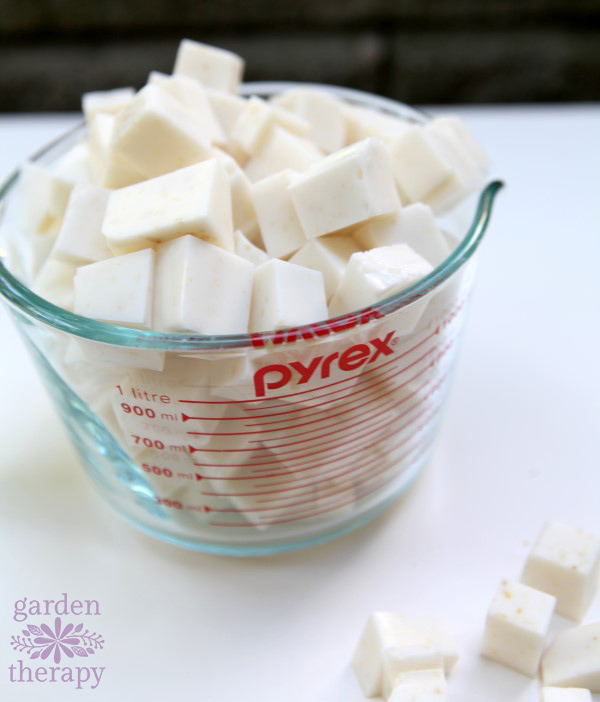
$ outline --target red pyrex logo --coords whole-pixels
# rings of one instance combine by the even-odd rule
[[[391,347],[394,331],[390,331],[383,339],[379,338],[370,339],[367,343],[362,343],[351,346],[341,353],[335,352],[326,356],[316,356],[306,365],[297,360],[287,364],[275,364],[264,366],[256,371],[253,378],[256,397],[264,397],[267,390],[275,390],[285,386],[293,379],[295,373],[299,378],[296,384],[301,385],[308,382],[312,377],[325,379],[330,377],[332,364],[337,361],[338,368],[342,371],[353,371],[366,364],[373,363],[380,355],[389,356],[394,352]]]

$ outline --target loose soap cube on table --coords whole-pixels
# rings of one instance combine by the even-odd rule
[[[102,229],[110,249],[116,254],[137,250],[187,234],[192,234],[230,251],[234,251],[231,199],[227,175],[218,159],[215,158],[112,192],[109,199]]]
[[[443,670],[419,670],[405,673],[397,678],[397,684],[393,687],[386,702],[443,702],[446,698],[446,694],[447,686]]]
[[[543,687],[541,693],[540,702],[592,702],[591,692],[588,689],[578,688]]]
[[[482,651],[483,656],[531,677],[536,677],[546,637],[556,601],[554,597],[517,582],[503,579],[493,599],[487,616]]]
[[[247,333],[248,322],[252,289],[252,275],[254,268],[251,263],[236,255],[191,235],[186,235],[162,244],[157,248],[156,264],[153,329],[160,331],[185,332],[190,331],[205,335]]]
[[[323,277],[320,272],[277,259],[272,259],[254,269],[254,277],[250,321],[250,331],[257,332],[298,326],[327,319],[327,307]]]
[[[295,179],[289,188],[293,202],[306,237],[312,239],[347,227],[377,216],[393,212],[401,205],[394,182],[389,153],[384,143],[372,137],[364,140],[324,158]]]
[[[581,621],[598,590],[600,573],[600,538],[594,534],[581,529],[555,522],[551,522],[545,526],[529,555],[521,578],[524,583],[555,596],[557,600],[556,612],[576,621]]]
[[[542,677],[544,685],[562,687],[583,687],[595,693],[600,693],[600,622],[565,630],[558,634],[544,655],[542,662]]]
[[[394,612],[373,612],[370,617],[359,641],[352,660],[352,665],[364,694],[368,697],[377,697],[383,693],[384,683],[383,679],[386,656],[396,656],[396,666],[402,650],[406,652],[405,661],[410,654],[415,662],[417,646],[421,650],[421,663],[416,662],[415,670],[423,669],[423,661],[428,660],[429,652],[433,651],[441,656],[445,673],[450,675],[458,659],[458,653],[452,636],[443,621],[438,618],[409,616]],[[385,669],[390,670],[390,658]],[[406,664],[403,672],[408,672]]]
[[[74,310],[77,314],[110,323],[127,326],[149,329],[152,323],[152,301],[154,282],[154,264],[155,252],[151,249],[142,250],[79,267],[75,276],[74,285],[75,294],[74,303]]]
[[[411,644],[397,646],[384,650],[383,655],[382,695],[387,700],[394,688],[399,685],[418,685],[422,687],[432,683],[445,689],[444,662],[442,652],[432,644]],[[417,673],[417,676],[410,677],[411,673]]]

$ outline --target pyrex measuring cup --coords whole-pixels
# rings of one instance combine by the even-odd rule
[[[38,297],[0,263],[0,289],[88,472],[107,501],[125,518],[155,536],[194,549],[231,554],[271,553],[309,545],[340,534],[368,521],[403,492],[430,456],[474,276],[475,252],[486,228],[499,183],[494,182],[480,194],[478,204],[467,205],[467,224],[454,223],[452,255],[419,283],[371,308],[299,328],[249,335],[201,337],[197,335],[148,332],[109,325],[75,315]],[[398,103],[356,92],[335,89],[341,98],[422,123],[424,116]],[[86,135],[82,128],[59,140],[35,158],[49,164]],[[290,87],[289,83],[247,85],[245,91],[269,96]],[[2,199],[13,196],[14,177],[1,192]]]

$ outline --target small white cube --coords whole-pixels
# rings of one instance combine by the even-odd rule
[[[425,681],[441,683],[445,688],[444,661],[441,651],[434,646],[429,644],[394,646],[385,650],[383,654],[382,695],[385,700],[389,697],[394,687],[400,684],[406,684],[406,675],[415,672],[424,673],[419,679],[422,685]]]
[[[240,230],[247,238],[256,243],[260,240],[260,235],[257,218],[252,198],[251,183],[248,177],[233,157],[223,151],[215,149],[215,155],[221,162],[229,178],[234,229]]]
[[[320,237],[307,242],[291,257],[290,262],[320,271],[324,278],[326,293],[328,301],[332,297],[338,287],[344,271],[352,255],[360,251],[359,247],[352,237],[339,235],[329,235],[331,236]]]
[[[256,246],[245,237],[243,233],[238,230],[234,231],[235,253],[242,258],[250,262],[255,267],[256,267],[268,261],[271,257],[264,251]]]
[[[32,286],[32,291],[54,304],[72,311],[74,299],[74,278],[76,271],[76,266],[56,259],[51,257],[45,261],[34,279]]]
[[[83,316],[119,325],[150,329],[152,321],[152,301],[154,282],[154,250],[147,249],[78,267],[74,281],[75,294],[74,303],[74,312]]]
[[[344,228],[383,214],[388,214],[400,208],[400,202],[394,181],[389,153],[383,142],[373,138],[368,138],[323,159],[298,177],[290,187],[292,199],[307,238],[315,238]]]
[[[542,662],[542,677],[544,685],[562,687],[583,687],[594,693],[600,693],[600,621],[589,625],[564,630],[558,634],[544,655]]]
[[[211,147],[210,136],[189,110],[184,107],[171,95],[154,85],[147,85],[138,92],[131,104],[117,115],[113,131],[111,145],[124,159],[149,178],[170,172],[201,161],[211,156]]]
[[[53,175],[74,184],[88,185],[92,183],[91,175],[90,150],[89,143],[87,140],[76,144],[51,165],[50,169]]]
[[[375,137],[389,144],[404,133],[411,124],[389,114],[365,107],[345,105],[343,111],[346,124],[346,141],[348,145],[369,137]]]
[[[398,678],[396,686],[392,689],[388,698],[388,702],[443,702],[446,698],[447,685],[443,670],[418,670],[405,673]]]
[[[383,675],[385,652],[393,648],[424,647],[436,651],[442,656],[444,672],[449,675],[458,661],[458,654],[454,640],[443,621],[438,618],[409,616],[394,612],[373,612],[370,617],[359,641],[352,660],[352,665],[364,694],[368,697],[377,697],[383,693]]]
[[[269,104],[259,97],[253,96],[247,100],[232,129],[230,137],[231,141],[245,153],[249,155],[254,154],[263,142],[271,128],[276,125],[300,136],[306,136],[309,131],[309,125],[305,120],[293,114]]]
[[[434,267],[446,259],[450,252],[449,247],[431,209],[422,203],[415,203],[402,208],[391,214],[372,219],[352,233],[354,238],[366,249],[402,243],[406,244],[426,260]]]
[[[101,232],[101,228],[111,190],[90,185],[76,185],[71,193],[63,221],[52,251],[52,255],[65,262],[79,265],[105,259],[111,256],[111,252],[106,245],[106,241]]]
[[[224,133],[226,140],[230,140],[233,127],[239,116],[246,104],[246,100],[240,96],[208,88],[205,88],[206,92],[212,107]]]
[[[231,198],[228,177],[219,160],[215,158],[144,182],[113,191],[110,195],[101,231],[106,238],[109,248],[116,254],[137,250],[187,234],[191,234],[230,251],[234,251]]]
[[[304,171],[322,158],[322,154],[312,142],[298,136],[275,124],[269,131],[259,147],[245,165],[245,171],[251,181],[255,182],[286,169],[290,169],[299,172]]]
[[[180,105],[189,110],[197,124],[204,130],[211,142],[222,144],[226,142],[225,134],[215,114],[207,92],[196,80],[182,75],[169,76],[156,72],[152,72],[149,77],[149,84],[155,85],[176,99]]]
[[[379,247],[366,252],[353,254],[343,274],[339,285],[329,305],[330,315],[337,316],[375,304],[408,288],[433,270],[432,265],[405,244],[397,244],[392,246]],[[409,333],[414,329],[426,305],[425,301],[421,300],[403,309],[402,333]]]
[[[494,597],[487,616],[482,652],[483,656],[531,677],[536,677],[545,641],[556,600],[552,596],[516,582],[503,580]]]
[[[592,702],[591,692],[589,690],[581,688],[542,687],[541,693],[540,702]]]
[[[134,88],[130,87],[121,88],[104,91],[96,91],[83,94],[82,99],[82,109],[84,113],[86,121],[90,124],[95,115],[100,112],[114,115],[115,114],[130,104],[135,94]]]
[[[242,58],[229,51],[187,39],[183,39],[180,43],[177,53],[173,73],[190,77],[200,81],[204,86],[229,93],[237,93],[244,69],[244,62]]]
[[[267,253],[272,257],[283,258],[299,250],[307,241],[293,205],[289,190],[289,186],[293,181],[297,174],[289,170],[285,170],[255,182],[251,187],[251,194],[263,242]]]
[[[254,269],[254,280],[250,320],[250,331],[255,332],[298,326],[327,319],[327,306],[322,273],[276,259],[271,260]]]
[[[597,592],[600,573],[600,538],[594,534],[584,530],[552,521],[545,526],[529,555],[521,578],[524,583],[555,596],[557,600],[556,612],[577,621],[581,621]]]
[[[401,192],[409,202],[426,201],[434,195],[452,175],[452,167],[440,152],[430,134],[421,125],[412,125],[391,143],[390,148],[396,182]]]
[[[309,125],[309,137],[326,155],[340,149],[346,144],[346,123],[343,112],[344,104],[326,91],[310,88],[298,88],[286,92],[272,100],[272,104],[280,106],[292,111],[304,119]]]
[[[153,329],[160,331],[187,332],[192,331],[203,335],[247,333],[252,285],[253,265],[238,256],[188,234],[160,245],[157,250],[154,302]]]

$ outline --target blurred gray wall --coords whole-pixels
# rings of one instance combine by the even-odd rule
[[[102,0],[0,0],[0,111],[78,110],[81,92],[127,85],[142,86],[150,69],[170,72],[179,38],[186,36],[231,49],[243,55],[247,61],[246,80],[280,79],[301,80],[343,85],[368,90],[416,104],[600,100],[600,0],[323,0],[279,0],[273,3],[255,0]]]

